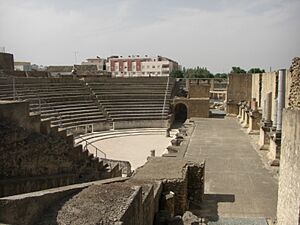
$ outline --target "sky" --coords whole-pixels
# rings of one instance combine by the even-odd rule
[[[198,66],[205,67],[213,73],[222,72],[229,72],[232,66],[239,66],[247,70],[254,67],[264,68],[268,71],[283,68],[289,68],[293,57],[300,56],[300,0],[168,0],[5,0],[0,0],[0,47],[5,47],[6,52],[14,53],[15,61],[28,61],[41,65],[69,65],[81,62],[87,58],[99,56],[105,58],[111,55],[138,55],[165,56],[178,61],[181,65],[189,68]]]

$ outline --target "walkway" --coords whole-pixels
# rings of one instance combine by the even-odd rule
[[[202,206],[202,210],[198,211],[198,216],[207,216],[216,220],[220,217],[247,218],[274,218],[276,213],[277,197],[277,182],[264,166],[258,154],[253,148],[250,143],[250,138],[242,130],[236,119],[228,117],[224,119],[202,118],[195,119],[196,127],[187,150],[185,157],[192,160],[206,160],[205,190],[206,200]]]

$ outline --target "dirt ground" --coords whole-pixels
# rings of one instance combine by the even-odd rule
[[[147,135],[129,136],[107,139],[92,143],[97,147],[104,151],[109,159],[121,160],[125,160],[130,162],[133,170],[145,164],[145,163],[150,155],[150,150],[155,150],[156,156],[160,156],[166,152],[166,148],[170,145],[171,138],[161,134],[153,135]],[[89,147],[89,152],[94,153],[92,147]]]

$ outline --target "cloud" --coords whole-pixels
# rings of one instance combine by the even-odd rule
[[[79,51],[79,58],[83,59],[97,55],[104,57],[114,54],[141,54],[164,55],[177,60],[185,66],[191,67],[199,65],[207,67],[214,72],[228,72],[231,66],[237,65],[246,68],[257,66],[267,69],[271,66],[276,68],[289,66],[292,57],[300,54],[299,40],[300,36],[300,18],[299,14],[300,4],[298,0],[255,0],[251,1],[241,0],[218,0],[204,1],[192,0],[188,1],[170,0],[159,1],[119,0],[85,1],[81,0],[49,1],[40,0],[30,1],[0,0],[0,46],[5,45],[6,49],[15,54],[16,60],[26,60],[41,64],[74,64],[74,51]]]

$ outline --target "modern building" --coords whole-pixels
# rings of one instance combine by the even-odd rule
[[[21,62],[15,61],[14,64],[14,69],[17,71],[30,71],[32,70],[31,63],[29,62]]]
[[[107,71],[111,72],[113,77],[138,77],[143,76],[147,77],[156,76],[168,76],[174,70],[180,69],[177,62],[168,58],[160,56],[154,57],[148,57],[147,55],[143,56],[135,55],[133,56],[124,57],[122,56],[112,56],[107,59],[106,66]]]
[[[95,65],[97,66],[97,70],[98,70],[102,71],[106,69],[105,68],[106,59],[101,58],[97,56],[96,58],[90,58],[86,59],[86,61],[81,63],[81,65]]]

